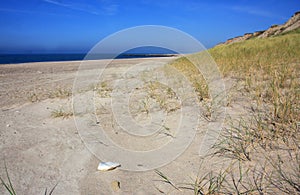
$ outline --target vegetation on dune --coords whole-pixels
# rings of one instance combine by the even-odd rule
[[[278,127],[277,132],[285,133],[296,130],[297,122],[300,122],[300,107],[299,103],[300,97],[300,93],[299,89],[300,83],[300,30],[295,30],[287,34],[265,39],[254,39],[230,45],[221,45],[214,48],[209,51],[212,56],[220,67],[224,75],[231,75],[243,83],[245,92],[249,93],[256,102],[256,110],[268,110],[267,116],[270,123],[274,123]]]
[[[287,33],[284,35],[280,35],[264,39],[253,39],[228,45],[220,45],[213,48],[209,50],[209,52],[219,66],[223,74],[234,73],[241,75],[252,73],[255,69],[259,71],[263,71],[268,73],[270,70],[275,68],[277,69],[284,65],[288,65],[299,62],[300,50],[300,30],[298,29]],[[297,68],[299,71],[299,64]]]
[[[234,80],[241,87],[235,95],[246,97],[250,101],[246,111],[249,117],[227,120],[221,136],[212,153],[213,157],[227,158],[232,159],[233,164],[225,170],[208,170],[210,177],[200,175],[191,186],[195,194],[268,194],[277,193],[296,194],[300,193],[300,169],[299,165],[300,141],[300,65],[300,28],[287,33],[263,39],[255,38],[227,45],[225,44],[216,46],[208,51],[216,62],[223,76]],[[185,58],[179,58],[172,65],[180,71],[192,81],[197,91],[207,95],[207,86],[203,84],[204,80],[199,71]],[[223,181],[215,183],[215,191],[211,191],[211,185],[220,175]],[[204,180],[208,181],[203,185]]]

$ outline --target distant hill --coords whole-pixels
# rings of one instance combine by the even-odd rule
[[[263,38],[270,37],[287,33],[291,31],[293,31],[297,29],[300,29],[300,11],[297,11],[285,24],[279,25],[272,25],[269,29],[252,33],[246,33],[242,36],[240,36],[229,39],[225,42],[220,44],[220,45],[225,44],[231,44],[237,42],[239,42],[253,38]]]

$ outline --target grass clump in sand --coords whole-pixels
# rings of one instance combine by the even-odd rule
[[[94,90],[96,90],[98,94],[101,98],[107,98],[111,97],[111,92],[112,94],[113,89],[110,82],[108,81],[103,81],[101,82],[94,87]]]
[[[72,94],[72,92],[70,88],[59,88],[61,87],[57,88],[49,93],[49,98],[60,98],[62,99],[70,97]]]
[[[29,92],[27,95],[27,99],[31,102],[33,103],[41,101],[47,99],[56,99],[54,98],[65,99],[71,97],[72,93],[72,91],[70,88],[66,88],[58,87],[57,88],[49,90],[48,90],[41,88],[34,89],[34,90]]]
[[[165,110],[167,113],[175,111],[179,109],[180,109],[180,104],[178,100],[178,98],[176,94],[171,88],[164,85],[158,82],[154,81],[147,83],[146,84],[144,87],[147,92],[147,97],[148,97],[156,101],[159,105],[160,109]]]
[[[56,118],[61,118],[66,119],[73,116],[73,112],[69,111],[64,110],[66,109],[60,108],[59,109],[55,109],[51,111],[51,117]]]

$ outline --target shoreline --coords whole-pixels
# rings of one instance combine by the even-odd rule
[[[180,54],[176,54],[176,55],[163,56],[158,57],[154,57],[150,55],[148,56],[150,57],[143,57],[145,58],[140,57],[134,58],[123,58],[105,59],[101,59],[79,60],[69,60],[63,61],[65,60],[59,61],[47,61],[35,62],[31,62],[13,63],[5,63],[1,64],[0,62],[0,67],[5,66],[23,65],[36,64],[42,64],[57,63],[55,64],[62,63],[76,63],[85,61],[89,61],[93,62],[97,61],[112,60],[119,60],[117,61],[124,60],[152,60],[163,59],[172,58],[176,58],[181,56]]]
[[[86,61],[87,54],[0,54],[0,66],[2,65],[17,64],[32,63],[53,62],[66,62],[73,61],[71,62]],[[181,55],[179,54],[121,54],[116,56],[115,54],[103,54],[102,57],[97,55],[94,56],[97,59],[93,59],[93,56],[94,55],[89,56],[90,60],[106,60],[127,59],[135,59],[154,58],[177,57]]]

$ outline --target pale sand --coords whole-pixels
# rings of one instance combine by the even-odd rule
[[[175,194],[194,193],[188,190],[177,191],[172,186],[160,181],[161,179],[154,171],[138,172],[125,171],[121,169],[105,172],[100,172],[96,170],[100,160],[89,151],[84,144],[75,125],[73,118],[53,118],[51,114],[53,110],[62,108],[66,111],[72,111],[72,96],[64,97],[64,92],[60,95],[57,89],[71,90],[80,62],[46,62],[44,63],[31,63],[11,65],[0,65],[1,112],[0,135],[0,176],[5,179],[4,160],[6,162],[10,177],[16,190],[17,194],[43,194],[46,188],[52,188],[57,182],[58,184],[53,194],[157,194],[161,192]],[[206,172],[214,167],[211,163],[206,170],[204,163],[200,170],[200,159],[198,154],[199,146],[207,122],[199,116],[199,123],[194,141],[182,155],[159,170],[167,175],[175,183],[192,183],[199,172]],[[166,63],[176,58],[159,58],[149,59],[129,59],[115,60],[106,73],[107,79],[114,80],[127,68],[134,64],[153,62],[161,62]],[[100,110],[97,114],[102,125],[110,127],[111,133],[117,131],[105,117],[111,116],[110,111],[106,112]],[[122,145],[128,144],[120,131],[119,136],[114,139]],[[176,121],[176,111],[170,115],[170,128]],[[145,120],[145,113],[133,116],[141,120]],[[0,194],[7,193],[4,188],[0,186]],[[106,97],[102,97],[101,104],[105,106]],[[116,189],[116,181],[120,182],[120,189]],[[215,159],[216,166],[220,166],[219,159]],[[236,104],[235,110],[243,108]],[[138,101],[138,93],[137,95],[133,101]],[[150,146],[144,143],[145,149]],[[190,106],[198,106],[196,102]],[[104,93],[102,96],[108,95]],[[161,144],[158,140],[157,144]]]

